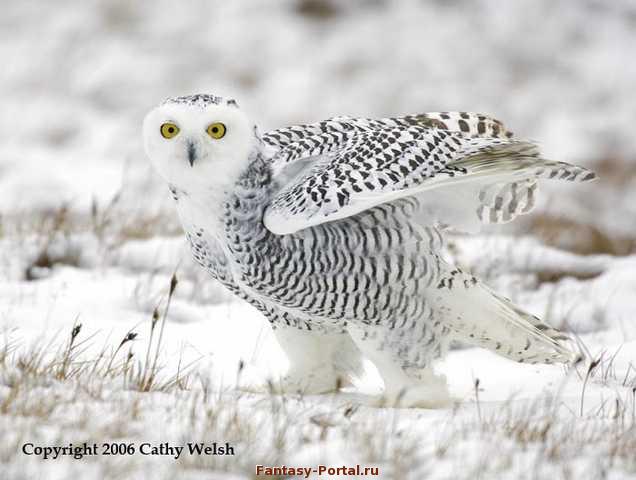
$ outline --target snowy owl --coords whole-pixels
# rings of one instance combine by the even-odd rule
[[[158,172],[168,183],[196,263],[235,294],[253,305],[266,317],[289,360],[289,371],[275,383],[279,392],[323,393],[333,391],[361,370],[363,357],[373,362],[384,382],[384,399],[401,406],[441,406],[449,401],[445,378],[434,374],[431,362],[443,355],[450,341],[454,340],[486,348],[517,362],[536,363],[571,362],[576,356],[568,347],[567,337],[497,294],[470,273],[450,263],[443,255],[445,229],[471,230],[481,222],[504,223],[532,210],[537,182],[541,179],[588,181],[596,175],[584,168],[542,158],[535,144],[514,138],[499,121],[484,115],[462,112],[428,113],[381,119],[339,117],[315,123],[278,129],[261,135],[235,100],[204,94],[169,98],[145,116],[143,131],[145,150]]]

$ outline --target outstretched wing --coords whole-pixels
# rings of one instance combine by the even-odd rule
[[[500,122],[481,115],[465,113],[435,113],[379,120],[339,118],[313,124],[278,130],[266,135],[262,140],[278,149],[272,160],[274,171],[280,173],[284,183],[266,211],[264,223],[274,233],[287,234],[318,224],[351,216],[380,204],[409,196],[420,198],[420,214],[440,223],[463,224],[467,213],[472,218],[490,222],[504,222],[532,209],[536,178],[556,178],[570,180],[590,180],[595,174],[579,167],[540,158],[537,147],[529,142],[514,140]],[[293,170],[293,175],[284,175],[285,170]],[[454,189],[441,189],[450,186]]]

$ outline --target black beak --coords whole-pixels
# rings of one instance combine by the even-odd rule
[[[188,160],[191,166],[192,168],[193,166],[197,155],[195,144],[192,142],[188,142],[187,145]]]

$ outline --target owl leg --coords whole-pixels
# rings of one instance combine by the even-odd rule
[[[406,333],[393,330],[387,330],[379,326],[349,326],[349,332],[364,355],[373,363],[383,380],[385,389],[383,396],[376,404],[380,406],[438,408],[446,407],[452,404],[452,399],[449,393],[445,377],[434,373],[430,365],[433,359],[441,355],[442,347],[442,340],[434,336],[428,339],[425,345],[418,343],[414,343],[415,332]],[[413,355],[414,349],[425,353],[422,355]],[[413,357],[418,358],[415,363]]]
[[[345,385],[362,372],[362,358],[359,350],[347,332],[328,333],[309,331],[291,327],[280,327],[274,330],[277,341],[289,359],[289,369],[285,375],[273,382],[273,389],[280,393],[297,393],[314,394],[332,392]]]

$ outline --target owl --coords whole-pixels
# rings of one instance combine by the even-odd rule
[[[450,400],[445,377],[435,374],[434,361],[443,355],[452,341],[483,347],[514,361],[529,363],[569,363],[576,357],[565,336],[495,292],[471,273],[449,262],[444,253],[444,234],[449,228],[472,231],[482,223],[505,223],[533,209],[539,180],[590,181],[596,174],[584,168],[543,158],[534,143],[516,139],[499,121],[484,115],[462,112],[426,113],[379,119],[342,117],[260,133],[235,100],[204,94],[169,98],[146,115],[143,128],[145,150],[155,168],[168,184],[195,261],[226,288],[264,314],[289,360],[289,370],[273,383],[279,392],[330,393],[360,375],[364,358],[373,363],[384,382],[384,403],[406,407],[433,407],[446,405]]]

